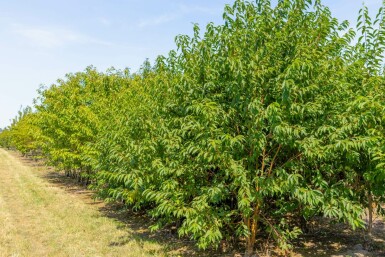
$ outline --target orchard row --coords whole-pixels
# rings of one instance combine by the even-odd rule
[[[330,10],[318,1],[302,0],[282,0],[273,8],[269,0],[259,0],[253,3],[238,0],[231,6],[226,6],[223,16],[223,25],[208,24],[203,32],[196,24],[192,37],[181,35],[176,38],[177,49],[166,56],[159,56],[153,65],[146,61],[137,74],[112,69],[102,73],[91,67],[82,72],[69,75],[48,88],[41,88],[33,109],[25,109],[0,136],[1,146],[15,148],[25,154],[44,159],[50,164],[88,184],[104,199],[123,202],[132,208],[146,210],[158,222],[150,228],[155,229],[172,224],[178,227],[178,235],[192,237],[201,248],[216,247],[223,240],[234,240],[245,244],[246,255],[252,255],[257,243],[264,238],[273,238],[284,251],[290,249],[290,241],[298,236],[312,217],[323,216],[349,224],[354,228],[367,227],[370,233],[372,213],[382,213],[385,189],[385,111],[385,84],[383,58],[385,46],[385,11],[381,8],[375,20],[371,19],[366,8],[360,10],[357,29],[350,29],[347,22],[341,23],[331,16]],[[368,208],[370,216],[369,224],[363,223],[362,214]]]

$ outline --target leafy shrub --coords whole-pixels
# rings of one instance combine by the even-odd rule
[[[147,60],[137,74],[112,69],[103,74],[90,67],[86,71],[68,75],[65,79],[40,92],[35,112],[29,112],[0,134],[0,141],[3,146],[14,146],[23,152],[33,149],[40,149],[49,162],[68,173],[86,179],[101,197],[114,201],[120,201],[134,208],[147,210],[157,221],[154,230],[170,224],[177,225],[179,235],[192,237],[201,248],[216,247],[224,239],[244,240],[247,256],[253,253],[256,241],[261,234],[270,235],[284,251],[290,249],[290,241],[301,233],[300,225],[315,215],[321,215],[345,222],[355,228],[364,226],[361,216],[365,207],[372,211],[373,203],[382,203],[385,188],[383,124],[384,98],[383,54],[384,50],[384,12],[381,7],[375,21],[371,22],[367,9],[363,8],[359,17],[358,32],[362,35],[354,45],[355,32],[346,21],[341,23],[331,16],[330,10],[319,1],[301,0],[281,0],[274,8],[268,0],[259,0],[254,3],[238,0],[232,5],[225,8],[223,25],[208,24],[204,32],[195,24],[193,36],[180,35],[176,38],[177,50],[158,58],[152,67]]]

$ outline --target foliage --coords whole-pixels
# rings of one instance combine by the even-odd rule
[[[18,112],[18,116],[12,120],[11,126],[0,133],[0,145],[9,148],[13,148],[19,151],[24,155],[38,155],[41,147],[41,142],[40,138],[41,133],[39,127],[35,125],[36,117],[37,119],[36,113],[33,113],[31,107],[26,107]]]
[[[195,24],[193,36],[181,35],[176,38],[177,50],[158,58],[153,66],[147,60],[137,74],[111,69],[102,74],[90,66],[83,72],[70,74],[47,89],[42,89],[35,104],[36,112],[28,111],[0,134],[0,143],[5,147],[15,147],[22,152],[39,149],[51,164],[91,184],[100,197],[113,201],[120,201],[134,208],[147,210],[158,222],[151,229],[173,224],[177,226],[179,235],[192,237],[201,248],[216,247],[224,239],[244,240],[247,256],[253,253],[258,235],[265,234],[274,239],[283,250],[290,250],[290,241],[301,233],[303,222],[319,214],[349,224],[354,228],[363,227],[362,214],[364,209],[383,202],[385,173],[384,128],[384,78],[383,53],[385,49],[384,27],[385,23],[383,7],[372,22],[365,6],[360,12],[357,31],[349,28],[348,22],[338,22],[320,1],[300,0],[280,0],[274,8],[268,0],[259,0],[254,3],[237,0],[225,8],[223,25],[208,24],[204,32]],[[359,36],[357,43],[353,43],[357,32]]]

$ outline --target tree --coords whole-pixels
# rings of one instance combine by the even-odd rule
[[[192,237],[201,248],[217,247],[222,240],[234,239],[245,243],[246,255],[251,257],[263,235],[273,238],[284,251],[291,249],[290,241],[301,233],[310,217],[321,215],[350,224],[354,228],[363,227],[362,214],[365,207],[372,213],[373,202],[383,202],[385,172],[383,115],[384,99],[383,53],[385,48],[383,8],[377,16],[374,28],[365,7],[360,13],[358,30],[362,35],[356,44],[352,43],[356,34],[346,21],[340,23],[320,1],[302,0],[280,0],[274,8],[269,0],[259,0],[254,3],[236,0],[234,4],[226,6],[223,14],[224,24],[219,26],[209,23],[204,32],[195,24],[193,37],[181,35],[176,38],[177,50],[158,58],[153,66],[147,60],[137,74],[111,69],[102,74],[90,66],[86,71],[68,75],[49,88],[41,91],[36,103],[36,112],[24,116],[0,134],[0,141],[3,146],[15,146],[22,151],[33,148],[29,142],[36,142],[51,164],[91,183],[100,196],[109,200],[122,202],[136,209],[146,210],[158,222],[150,228],[155,229],[172,224],[176,226],[179,235]]]

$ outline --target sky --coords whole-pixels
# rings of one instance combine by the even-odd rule
[[[179,34],[192,34],[193,23],[198,23],[201,27],[210,22],[217,24],[222,24],[222,15],[225,4],[231,4],[234,0],[63,0],[59,1],[45,0],[0,0],[0,128],[8,126],[22,106],[32,105],[33,98],[37,97],[37,90],[40,85],[49,86],[67,73],[82,71],[89,65],[93,65],[100,71],[104,71],[112,66],[118,69],[123,69],[127,67],[133,72],[137,71],[147,57],[151,62],[159,55],[166,55],[170,50],[175,49],[174,38]],[[323,4],[331,9],[333,16],[341,20],[348,20],[355,26],[357,14],[364,1],[373,14],[381,5],[382,0],[322,0]]]

